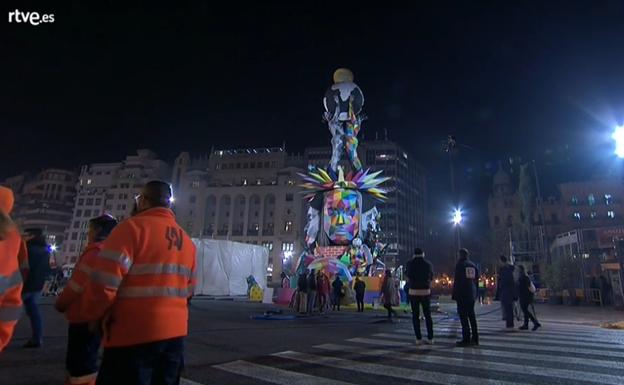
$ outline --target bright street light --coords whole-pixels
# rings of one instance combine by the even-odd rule
[[[456,225],[456,226],[461,224],[463,218],[461,209],[457,208],[458,209],[455,209],[453,213],[452,220],[453,224]]]
[[[52,244],[51,246],[50,244],[50,249],[52,252],[56,252],[57,250],[57,246],[56,244]]]
[[[624,158],[624,126],[617,126],[611,136],[612,138],[615,142],[615,149],[614,153],[620,158]]]

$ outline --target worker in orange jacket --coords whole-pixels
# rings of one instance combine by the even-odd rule
[[[15,327],[21,315],[22,309],[22,305],[21,292],[23,284],[19,266],[18,258],[23,242],[16,228],[9,215],[13,208],[14,198],[12,190],[5,187],[0,186],[0,352],[5,348],[10,341]]]
[[[66,385],[94,385],[97,377],[97,366],[98,352],[101,342],[100,334],[91,328],[87,319],[83,316],[79,300],[90,276],[93,271],[94,262],[102,249],[103,242],[117,224],[117,220],[108,214],[90,220],[87,234],[88,244],[74,267],[72,274],[61,294],[56,300],[55,307],[59,312],[64,313],[69,322],[68,331],[68,339],[66,357],[66,369],[68,373]]]
[[[84,320],[93,321],[102,320],[104,354],[96,384],[101,385],[123,385],[178,384],[183,364],[184,337],[188,334],[188,299],[193,295],[195,278],[195,247],[188,235],[180,228],[170,207],[172,193],[169,185],[160,181],[153,181],[146,184],[136,200],[136,213],[130,218],[116,226],[104,243],[98,257],[95,259],[79,303]]]

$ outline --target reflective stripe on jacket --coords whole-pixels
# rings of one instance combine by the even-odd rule
[[[14,229],[7,234],[6,238],[0,241],[0,350],[1,352],[10,341],[16,324],[20,317],[22,312],[22,304],[21,293],[23,285],[22,276],[19,267],[18,255],[22,244],[21,238],[18,232]]]
[[[83,292],[88,280],[94,272],[93,268],[94,262],[102,248],[102,242],[97,242],[88,244],[75,265],[71,276],[61,294],[58,298],[56,302],[66,304],[65,316],[70,323],[80,323],[87,322],[90,320],[81,312],[79,297]]]
[[[89,321],[103,319],[104,336],[102,344],[106,347],[128,346],[185,336],[188,330],[188,315],[187,300],[193,294],[195,282],[195,247],[190,238],[178,225],[171,210],[164,208],[152,208],[136,215],[118,225],[104,242],[101,250],[93,262],[82,269],[89,277],[80,300],[81,311]]]

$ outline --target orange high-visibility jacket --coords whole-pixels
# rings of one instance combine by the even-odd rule
[[[65,316],[70,323],[84,323],[89,321],[85,314],[81,311],[79,298],[82,294],[86,285],[90,275],[93,274],[94,269],[93,267],[102,248],[103,242],[95,242],[87,245],[87,246],[75,265],[71,276],[64,288],[61,294],[57,299],[56,303],[65,309]]]
[[[0,241],[0,351],[2,351],[9,342],[13,334],[14,328],[22,313],[22,305],[21,292],[23,284],[18,262],[18,255],[22,241],[18,231],[14,229],[10,231],[6,238]]]
[[[193,294],[195,282],[196,250],[189,236],[179,227],[171,210],[164,208],[153,208],[144,211],[117,225],[105,241],[100,252],[93,262],[92,268],[80,299],[81,314],[89,321],[103,320],[103,347],[122,347],[186,336],[188,332],[188,313],[187,300]]]

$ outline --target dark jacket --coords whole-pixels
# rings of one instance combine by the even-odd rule
[[[333,294],[336,296],[341,296],[342,286],[343,288],[343,283],[340,279],[336,279],[332,282]]]
[[[41,292],[43,288],[46,279],[49,275],[51,270],[49,265],[50,255],[49,249],[47,244],[33,241],[29,241],[27,244],[29,268],[29,273],[23,287],[23,293]]]
[[[431,282],[433,278],[433,268],[431,263],[423,257],[415,257],[407,262],[406,267],[406,274],[409,280],[409,289],[430,289]]]
[[[475,264],[467,258],[459,261],[456,265],[452,291],[452,299],[458,302],[474,302],[477,297],[478,279],[480,274]]]
[[[531,284],[531,280],[528,275],[524,275],[519,278],[518,283],[518,298],[521,303],[532,303],[533,301],[534,295],[529,288]]]
[[[516,285],[513,274],[515,269],[513,265],[509,265],[507,264],[499,269],[499,274],[497,288],[497,296],[501,302],[513,302],[517,298],[517,294]]]
[[[307,290],[310,291],[316,291],[317,289],[317,279],[316,275],[312,274],[309,274],[307,278]]]
[[[356,293],[356,295],[360,296],[364,296],[365,292],[366,285],[364,281],[360,280],[357,280],[354,285],[354,289]]]
[[[297,288],[299,292],[306,293],[307,291],[307,276],[302,274],[303,275],[299,275],[297,282]]]

